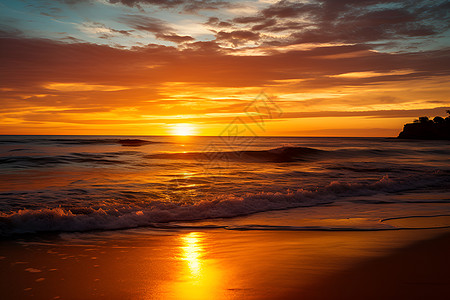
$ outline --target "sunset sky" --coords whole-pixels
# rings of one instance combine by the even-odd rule
[[[231,123],[241,120],[259,135],[281,136],[396,136],[404,124],[419,116],[444,116],[446,109],[450,109],[450,1],[328,0],[293,1],[161,0],[0,0],[0,134],[166,135],[171,134],[218,135]],[[251,105],[262,91],[277,111],[272,115]],[[257,117],[264,117],[264,124],[260,124]]]

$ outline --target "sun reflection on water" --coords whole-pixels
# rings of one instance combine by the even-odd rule
[[[202,240],[201,233],[197,232],[193,232],[181,237],[183,245],[181,248],[182,250],[182,255],[181,259],[187,262],[187,265],[189,269],[191,277],[195,278],[199,278],[201,276],[202,266],[202,262],[201,257],[204,250],[201,243]]]
[[[210,256],[211,246],[208,236],[205,232],[191,232],[179,236],[179,254],[178,258],[181,263],[177,280],[173,282],[170,288],[174,296],[174,299],[182,299],[187,300],[194,299],[198,300],[205,299],[222,299],[221,294],[224,289],[223,275],[223,270],[217,267],[217,260],[206,257]]]

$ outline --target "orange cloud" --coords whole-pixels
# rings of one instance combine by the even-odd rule
[[[55,90],[63,92],[69,92],[90,91],[116,91],[128,89],[128,87],[122,86],[97,85],[82,83],[50,83],[42,85],[46,89]]]
[[[244,108],[263,90],[271,94],[284,113],[282,117],[267,121],[267,130],[261,134],[298,135],[330,134],[381,135],[396,131],[415,114],[424,113],[443,114],[446,107],[450,106],[448,81],[450,76],[446,63],[450,57],[450,50],[439,50],[410,53],[385,53],[373,51],[365,45],[318,45],[304,48],[284,47],[282,51],[264,52],[264,56],[234,55],[235,50],[222,48],[215,42],[191,42],[181,48],[153,45],[124,49],[86,43],[64,43],[41,39],[6,37],[1,39],[2,53],[0,64],[9,73],[0,82],[1,99],[0,116],[2,134],[27,133],[58,134],[165,134],[171,125],[182,122],[195,124],[198,134],[217,134],[236,117],[245,117]],[[366,128],[365,132],[350,129],[358,124]],[[391,111],[392,115],[379,111]]]

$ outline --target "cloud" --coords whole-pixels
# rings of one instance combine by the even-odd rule
[[[185,35],[180,35],[174,32],[174,29],[168,23],[156,18],[140,15],[124,15],[119,19],[123,22],[128,25],[137,30],[150,32],[154,34],[157,39],[168,41],[179,44],[190,42],[195,40],[193,37]]]
[[[391,40],[406,43],[405,38],[419,38],[435,36],[444,32],[449,29],[450,19],[449,15],[450,7],[447,1],[437,1],[432,4],[427,1],[369,0],[365,1],[347,0],[340,1],[334,0],[316,0],[305,2],[283,0],[272,4],[253,15],[234,18],[230,23],[242,26],[246,29],[269,33],[285,32],[290,35],[287,39],[285,35],[276,40],[282,44],[315,43],[362,43]],[[220,20],[216,20],[215,24],[219,24]]]
[[[146,31],[154,33],[163,33],[171,31],[172,29],[168,23],[159,19],[151,17],[140,15],[124,15],[120,17],[120,21],[121,21],[128,25],[137,30]]]
[[[216,27],[228,27],[232,26],[232,23],[228,22],[220,21],[220,19],[216,17],[210,17],[206,23],[204,24]]]
[[[82,83],[59,83],[55,82],[57,83],[49,83],[42,86],[46,89],[55,90],[65,92],[91,91],[116,91],[128,89],[128,87],[120,86],[101,85],[97,85]]]
[[[393,70],[389,72],[376,72],[372,71],[362,72],[355,72],[345,73],[336,75],[332,75],[329,77],[346,78],[366,78],[384,76],[409,75],[415,72],[412,70]]]
[[[260,24],[252,26],[252,30],[260,31],[258,30],[266,29],[266,28],[274,26],[278,22],[274,19],[269,19],[264,22]]]
[[[250,31],[240,30],[236,30],[238,31],[233,31],[229,32],[221,31],[216,34],[216,40],[218,41],[222,41],[230,43],[236,46],[250,42],[248,41],[254,42],[258,41],[260,39],[260,35],[261,34]]]
[[[282,115],[282,118],[318,118],[341,117],[359,117],[382,118],[406,118],[404,117],[416,118],[419,116],[431,116],[444,115],[446,110],[450,109],[450,107],[437,107],[430,109],[415,109],[393,110],[382,110],[360,111],[328,111],[306,112],[287,112]]]
[[[193,37],[189,36],[181,36],[173,33],[169,34],[161,34],[159,33],[155,36],[159,39],[173,42],[178,44],[192,41],[196,40]]]
[[[261,15],[257,15],[259,16],[255,16],[237,17],[232,20],[233,23],[239,23],[243,24],[254,23],[265,21],[268,19]]]
[[[290,18],[297,17],[309,14],[313,14],[318,15],[323,3],[319,2],[320,1],[309,3],[305,3],[294,1],[287,1],[283,0],[276,3],[265,9],[261,12],[264,17],[269,18],[277,17],[278,18]]]
[[[115,4],[120,3],[126,6],[132,7],[136,7],[141,8],[142,5],[154,5],[158,6],[162,8],[176,8],[181,7],[181,9],[187,12],[196,12],[202,10],[215,10],[221,8],[234,6],[230,2],[226,1],[216,0],[106,0],[109,2]]]
[[[130,49],[120,49],[107,46],[87,43],[65,43],[42,39],[11,37],[1,39],[2,53],[0,60],[3,69],[8,70],[8,75],[2,79],[2,86],[8,88],[32,86],[41,86],[49,82],[83,82],[88,84],[121,86],[128,85],[157,84],[166,80],[188,82],[203,82],[228,86],[261,86],[274,80],[293,79],[308,79],[304,83],[312,86],[327,85],[356,84],[358,85],[390,80],[385,77],[392,77],[392,81],[449,75],[446,62],[450,59],[450,49],[409,53],[384,53],[371,51],[369,47],[361,45],[349,46],[329,46],[300,49],[291,48],[279,53],[276,48],[264,56],[231,56],[234,50],[223,49],[215,42],[190,42],[184,50],[154,44]],[[218,32],[218,38],[227,42],[258,41],[259,35],[248,31]],[[369,74],[378,76],[353,76],[329,77],[354,72],[373,72]],[[172,36],[161,36],[161,38],[173,38],[187,41],[191,38]],[[391,73],[395,70],[408,70],[407,74]],[[196,76],[191,76],[194,69]],[[149,65],[158,67],[148,68]]]
[[[111,37],[123,35],[125,36],[129,36],[133,33],[132,32],[131,30],[119,30],[111,28],[102,23],[98,22],[83,22],[77,26],[79,30],[88,34],[96,36],[100,38],[107,39]]]

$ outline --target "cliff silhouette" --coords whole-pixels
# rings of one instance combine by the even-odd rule
[[[398,136],[399,139],[415,139],[438,140],[450,140],[450,110],[447,110],[448,116],[444,119],[443,117],[437,116],[432,120],[425,116],[424,117],[420,117],[412,123],[405,124],[402,132]]]

